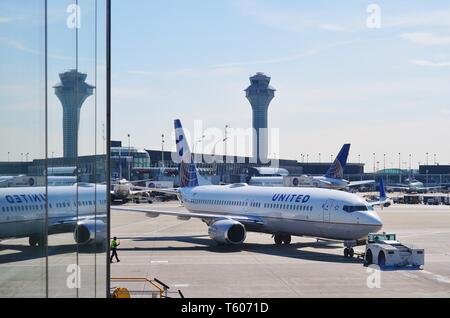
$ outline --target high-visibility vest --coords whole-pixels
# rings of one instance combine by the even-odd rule
[[[118,244],[116,240],[112,240],[111,247],[112,248],[117,248]]]

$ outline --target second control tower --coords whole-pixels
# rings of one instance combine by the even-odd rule
[[[93,94],[93,91],[95,87],[86,83],[87,74],[81,73],[75,70],[71,70],[67,72],[59,74],[61,82],[54,87],[56,96],[59,98],[63,108],[63,150],[65,158],[75,158],[78,154],[78,132],[80,117],[80,110],[86,98]]]
[[[253,157],[257,158],[258,162],[267,158],[268,146],[268,107],[274,96],[276,90],[269,85],[271,78],[262,73],[258,73],[250,78],[251,85],[245,90],[247,99],[248,99],[252,107],[253,113],[253,128],[256,133],[256,141],[253,139]]]

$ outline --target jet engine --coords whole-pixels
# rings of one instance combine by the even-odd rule
[[[97,220],[87,220],[85,221],[78,222],[75,228],[74,233],[74,237],[75,241],[79,244],[85,245],[92,244],[100,244],[105,242],[106,238],[106,225],[103,221]]]
[[[211,238],[220,244],[240,244],[244,242],[246,238],[246,230],[243,224],[236,221],[230,220],[220,220],[215,222],[208,227],[208,233]]]

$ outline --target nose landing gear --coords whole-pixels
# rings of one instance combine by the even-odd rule
[[[346,258],[350,258],[348,257],[353,258],[354,256],[354,249],[352,248],[347,248],[347,246],[344,250],[344,257]]]

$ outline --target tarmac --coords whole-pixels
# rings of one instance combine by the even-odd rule
[[[395,205],[378,211],[384,223],[384,231],[397,233],[399,242],[425,249],[425,265],[422,270],[408,268],[387,270],[378,272],[364,266],[363,260],[344,258],[342,244],[318,241],[313,238],[293,237],[291,246],[276,246],[270,234],[249,233],[243,246],[218,246],[207,234],[207,226],[200,220],[181,221],[174,217],[164,216],[149,218],[144,213],[134,212],[112,211],[112,234],[118,237],[121,243],[119,251],[121,262],[111,264],[111,277],[140,277],[157,278],[171,287],[170,291],[181,290],[185,297],[223,297],[227,298],[248,297],[252,298],[281,297],[450,297],[450,210],[449,206]],[[130,208],[182,210],[177,202],[147,204],[127,204]],[[365,247],[357,247],[356,252],[363,252]]]
[[[179,297],[178,290],[187,298],[202,297],[238,298],[297,297],[450,297],[450,210],[449,206],[395,205],[378,212],[384,223],[384,231],[397,233],[400,242],[425,249],[425,265],[422,270],[412,269],[395,269],[378,272],[363,266],[363,260],[344,258],[342,244],[319,242],[313,238],[293,237],[291,246],[276,246],[270,234],[248,233],[245,243],[240,246],[219,246],[207,235],[207,226],[199,220],[183,221],[173,217],[163,216],[156,218],[147,217],[145,213],[120,211],[112,211],[111,235],[118,237],[121,244],[118,251],[121,263],[111,263],[111,278],[156,278],[169,286],[169,297]],[[49,260],[42,256],[42,250],[28,247],[28,239],[13,239],[0,242],[0,297],[44,297],[46,293],[44,286],[48,277],[49,297],[104,297],[106,282],[106,253],[88,248],[81,249],[77,252],[72,233],[49,236]],[[132,293],[133,297],[155,297],[149,291],[153,289],[142,282],[131,286],[124,281],[111,280],[111,287],[127,287],[141,293]],[[128,204],[121,207],[151,209],[182,210],[178,202],[158,203],[151,204]],[[67,284],[73,283],[68,265],[80,263],[80,289],[68,288]],[[357,247],[356,251],[363,252],[364,247]],[[45,271],[48,262],[48,275]]]

